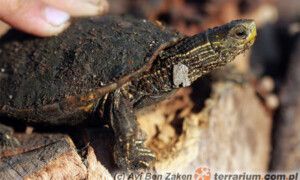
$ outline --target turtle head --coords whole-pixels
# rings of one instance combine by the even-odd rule
[[[152,69],[160,69],[156,74],[161,74],[161,65],[165,63],[165,69],[171,68],[167,71],[172,72],[172,77],[163,81],[167,83],[170,78],[173,84],[167,88],[171,87],[176,88],[188,86],[198,78],[216,68],[224,66],[238,55],[244,52],[252,46],[255,40],[256,34],[256,25],[254,21],[255,20],[246,19],[242,20],[236,20],[222,26],[202,32],[191,37],[186,37],[172,46],[165,48],[160,54],[159,63],[157,63],[160,67]]]
[[[254,20],[246,19],[242,20],[236,20],[229,23],[220,27],[215,28],[207,31],[207,36],[215,53],[219,54],[220,60],[226,63],[231,61],[238,55],[251,47],[255,40],[256,34],[256,25]]]
[[[216,68],[221,67],[232,61],[238,55],[244,52],[252,46],[255,40],[256,34],[256,25],[254,20],[245,19],[243,20],[236,20],[222,26],[211,29],[191,37],[187,38],[186,43],[185,43],[193,46],[186,54],[187,57],[180,61],[188,67],[188,79],[191,83],[203,75],[207,73]],[[181,74],[175,76],[182,78]]]

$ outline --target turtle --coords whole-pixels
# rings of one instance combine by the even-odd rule
[[[250,19],[235,20],[222,26],[210,29],[190,37],[185,36],[158,21],[154,23],[144,19],[136,19],[132,17],[105,16],[74,18],[70,27],[58,36],[44,38],[36,37],[14,30],[10,31],[0,39],[0,116],[32,124],[80,126],[90,126],[106,124],[113,130],[115,142],[113,153],[114,160],[121,170],[132,171],[139,169],[147,169],[155,159],[153,152],[145,147],[144,143],[145,139],[141,134],[142,130],[137,122],[135,113],[144,108],[170,98],[179,88],[189,86],[196,80],[217,67],[221,67],[232,61],[235,57],[251,47],[255,40],[256,34],[256,28],[255,21]],[[3,142],[13,139],[11,134],[0,129],[0,134]]]

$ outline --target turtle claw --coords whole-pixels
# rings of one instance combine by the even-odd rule
[[[156,160],[156,159],[152,151],[143,146],[143,142],[142,140],[140,144],[139,141],[136,141],[136,145],[135,147],[136,151],[137,151],[135,155],[136,157],[135,161],[131,164],[134,164],[135,167],[139,169],[140,168],[145,169],[149,169],[150,165],[151,162]]]
[[[119,166],[121,168],[130,172],[132,171],[136,171],[142,169],[149,169],[150,167],[151,162],[155,161],[156,159],[152,151],[143,146],[143,140],[137,140],[134,142],[121,143],[124,144],[120,146],[118,142],[115,146],[114,156],[115,160]]]
[[[5,126],[1,124],[0,125],[0,159],[3,150],[14,150],[17,146],[21,145],[20,144],[17,138],[12,135],[13,130],[12,129],[12,128]]]

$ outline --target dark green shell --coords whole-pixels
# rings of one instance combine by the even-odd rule
[[[105,16],[99,17],[74,19],[71,26],[64,32],[58,36],[47,38],[39,38],[24,34],[15,30],[10,31],[0,39],[0,112],[9,111],[8,107],[15,109],[32,109],[61,102],[67,97],[82,95],[86,95],[91,92],[96,88],[103,88],[110,84],[117,82],[125,76],[129,76],[148,63],[152,55],[158,51],[160,47],[177,38],[180,38],[178,33],[158,24],[153,24],[145,20],[138,20],[115,17]]]

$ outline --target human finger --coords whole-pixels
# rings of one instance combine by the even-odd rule
[[[32,34],[40,36],[48,36],[57,34],[67,28],[69,24],[69,20],[70,16],[69,14],[65,12],[50,6],[45,3],[38,0],[0,0],[0,19],[9,24],[15,28],[26,32]]]
[[[105,0],[41,0],[50,6],[54,7],[63,11],[66,12],[72,16],[76,17],[80,16],[84,16],[99,15],[103,14],[107,12],[109,8],[109,5],[107,1]]]

